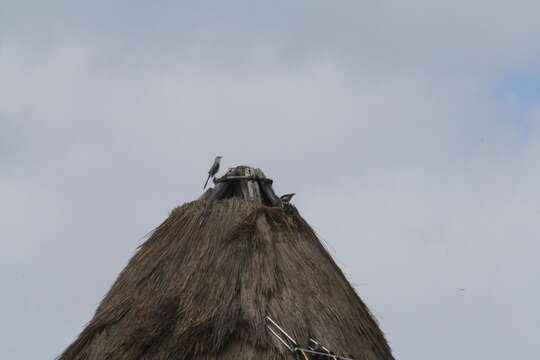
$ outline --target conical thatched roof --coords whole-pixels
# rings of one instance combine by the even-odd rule
[[[231,197],[223,200],[198,200],[176,208],[141,247],[120,275],[101,303],[87,327],[59,358],[63,360],[142,359],[206,359],[227,360],[250,359],[268,360],[273,359],[294,360],[293,356],[265,327],[265,316],[270,315],[302,345],[306,345],[310,337],[316,339],[337,354],[356,359],[393,359],[383,335],[374,319],[311,229],[294,207],[284,208],[268,206],[258,199]]]

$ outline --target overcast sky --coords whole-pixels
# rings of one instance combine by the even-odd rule
[[[224,155],[223,168],[244,164],[262,168],[274,181],[277,193],[296,192],[295,204],[324,241],[361,296],[373,311],[399,360],[506,359],[537,360],[540,329],[539,226],[540,205],[540,3],[536,1],[227,1],[204,6],[198,1],[4,1],[0,3],[0,224],[3,240],[0,255],[0,359],[54,359],[81,330],[112,283],[147,234],[164,220],[172,208],[198,197],[214,155]]]

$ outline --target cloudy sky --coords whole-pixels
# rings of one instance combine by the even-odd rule
[[[0,359],[52,359],[74,340],[136,248],[175,206],[198,197],[214,155],[224,155],[224,168],[242,164],[260,167],[274,180],[277,193],[296,192],[295,204],[318,233],[381,324],[397,358],[407,360],[504,359],[537,360],[540,329],[539,226],[540,204],[540,3],[536,1],[337,1],[232,1],[203,5],[198,1],[49,1],[1,1],[0,6],[0,225],[3,239],[0,255],[1,308]]]

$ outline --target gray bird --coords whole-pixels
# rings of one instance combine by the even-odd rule
[[[290,194],[285,194],[280,197],[280,201],[281,200],[283,204],[289,204],[290,202],[290,201],[295,194],[296,193],[288,193]]]
[[[212,166],[208,172],[208,177],[203,188],[203,190],[205,189],[210,178],[216,174],[219,170],[220,166],[220,162],[222,158],[222,156],[216,156],[214,162]]]

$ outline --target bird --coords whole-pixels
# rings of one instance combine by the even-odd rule
[[[203,190],[205,189],[210,178],[216,174],[219,170],[220,166],[220,162],[222,158],[222,156],[216,156],[213,164],[209,170],[208,173],[208,177],[203,188]]]
[[[280,201],[281,200],[283,204],[289,204],[290,202],[290,201],[295,194],[296,193],[288,193],[290,194],[285,194],[280,197]]]

